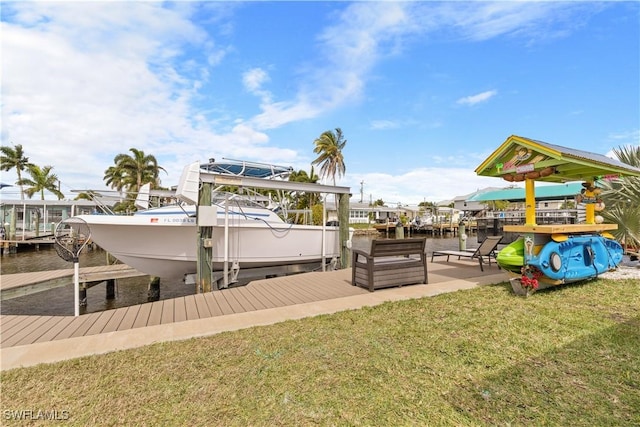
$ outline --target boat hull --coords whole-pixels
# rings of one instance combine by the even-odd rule
[[[139,215],[118,217],[103,215],[84,215],[79,217],[89,224],[93,241],[120,261],[144,273],[167,279],[177,279],[196,272],[197,248],[198,237],[196,219],[185,215],[180,217]],[[235,263],[242,269],[249,269],[303,263],[320,262],[325,258],[339,257],[339,228],[328,226],[323,230],[317,226],[294,225],[282,223],[274,225],[263,221],[247,221],[228,226],[220,225],[212,226],[213,231],[211,239],[213,271],[222,271],[226,260],[229,265]],[[225,257],[225,241],[228,242],[227,249]]]

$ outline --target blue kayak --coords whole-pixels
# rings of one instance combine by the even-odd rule
[[[552,240],[545,244],[537,255],[529,259],[529,265],[537,267],[546,277],[564,282],[571,282],[593,278],[617,267],[622,260],[624,252],[622,247],[616,240],[597,235],[567,235],[566,240],[557,242]]]

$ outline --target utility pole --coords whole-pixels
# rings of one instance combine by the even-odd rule
[[[363,203],[363,193],[364,185],[364,181],[361,181],[360,195],[361,195],[360,199],[360,203]]]

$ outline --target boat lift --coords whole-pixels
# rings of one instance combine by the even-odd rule
[[[350,188],[346,187],[288,181],[273,179],[265,179],[265,176],[258,174],[259,166],[264,169],[265,165],[246,163],[247,167],[240,171],[230,171],[239,175],[230,175],[229,171],[209,170],[197,161],[185,167],[175,194],[178,199],[186,203],[197,205],[198,242],[197,247],[197,267],[196,280],[203,292],[212,291],[213,275],[212,269],[207,261],[211,259],[213,254],[211,241],[212,237],[213,227],[217,222],[216,206],[212,206],[212,192],[213,186],[232,186],[240,188],[253,188],[330,194],[334,194],[338,201],[339,239],[341,243],[340,252],[340,260],[341,268],[347,267],[349,249],[347,245],[350,238],[348,224]],[[223,279],[223,287],[228,287],[230,270],[237,267],[230,264],[228,251],[229,245],[229,232],[228,211],[225,217]],[[325,268],[324,243],[322,267]]]

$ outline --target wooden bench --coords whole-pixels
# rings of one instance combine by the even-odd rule
[[[412,284],[428,284],[427,264],[425,252],[426,238],[413,238],[409,239],[373,239],[369,251],[352,249],[352,285],[366,288],[373,293],[374,289]]]

